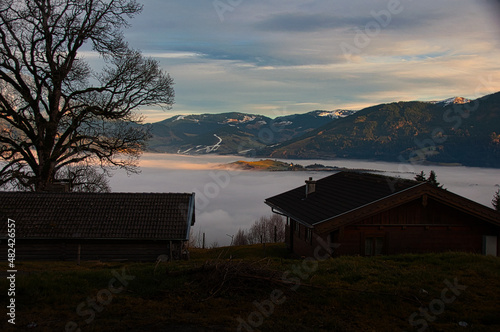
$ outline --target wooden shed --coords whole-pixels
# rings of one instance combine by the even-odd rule
[[[2,249],[2,259],[6,259],[7,248],[8,222],[15,225],[15,244],[16,260],[119,260],[154,261],[162,254],[177,260],[187,254],[185,246],[189,240],[190,228],[195,224],[195,200],[194,193],[79,193],[57,192],[36,193],[32,192],[0,192],[0,241]]]
[[[457,251],[499,255],[500,223],[500,212],[425,182],[418,182],[363,172],[340,172],[314,182],[310,177],[305,185],[267,199],[265,203],[269,205],[273,211],[287,217],[286,230],[286,243],[288,248],[296,254],[302,256],[313,256],[314,250],[328,242],[328,249],[332,255],[361,255],[365,256],[410,253]]]

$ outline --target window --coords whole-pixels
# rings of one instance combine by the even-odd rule
[[[330,243],[338,243],[340,238],[340,231],[338,230],[336,230],[330,233]]]
[[[375,238],[375,246],[374,251],[375,255],[382,255],[382,253],[384,245],[384,238],[382,237],[379,237]]]
[[[497,256],[497,236],[483,236],[483,254],[486,255],[490,255]]]
[[[373,254],[373,238],[365,238],[365,251],[364,255],[367,256],[372,256]]]
[[[295,231],[298,233],[300,233],[300,224],[297,222],[295,222]]]
[[[311,242],[312,238],[312,230],[310,228],[306,228],[306,241],[311,243],[312,241]]]
[[[384,237],[368,237],[366,238],[365,239],[365,248],[364,252],[365,256],[383,255],[384,243]]]

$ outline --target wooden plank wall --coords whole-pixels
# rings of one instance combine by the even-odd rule
[[[81,260],[99,260],[104,261],[119,260],[142,261],[156,261],[159,255],[169,255],[169,241],[162,242],[158,241],[144,242],[133,242],[119,241],[115,243],[108,241],[104,242],[94,241],[80,243]],[[71,261],[77,261],[78,245],[80,244],[75,241],[67,242],[63,241],[19,240],[16,243],[16,261],[32,261],[36,260]],[[172,252],[175,260],[181,258],[182,241],[176,241],[172,243]],[[7,247],[3,240],[0,246],[1,253],[0,260],[7,260]]]
[[[364,255],[365,238],[373,237],[380,237],[384,238],[383,254],[414,253],[420,253],[450,251],[462,251],[476,253],[482,253],[483,248],[483,236],[488,235],[497,236],[500,245],[500,228],[471,215],[448,206],[429,198],[424,204],[422,198],[395,208],[372,215],[347,226],[340,228],[336,234],[341,246],[335,251],[335,255]],[[305,240],[304,232],[291,232],[294,239],[294,253],[305,256],[311,256],[314,245]],[[315,234],[325,238],[336,232]]]

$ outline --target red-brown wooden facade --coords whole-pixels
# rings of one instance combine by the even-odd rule
[[[364,205],[318,222],[303,221],[306,211],[302,211],[302,220],[297,220],[291,215],[287,215],[286,209],[271,204],[272,200],[268,203],[275,211],[287,216],[286,233],[286,245],[296,254],[302,256],[313,256],[318,247],[324,247],[328,242],[332,255],[360,255],[364,256],[409,253],[421,253],[451,251],[460,251],[500,256],[500,213],[470,200],[426,183],[416,183],[414,186]],[[335,205],[335,199],[330,203]],[[320,179],[317,186],[321,185]]]

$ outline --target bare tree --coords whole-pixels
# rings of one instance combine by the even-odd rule
[[[284,222],[282,216],[276,214],[272,214],[269,216],[262,217],[251,226],[247,234],[247,237],[249,244],[263,243],[278,242],[283,242],[285,237]]]
[[[143,121],[135,112],[139,107],[155,105],[167,109],[171,107],[174,98],[173,81],[169,75],[161,70],[157,61],[143,57],[139,51],[131,49],[124,40],[122,29],[128,26],[127,19],[133,18],[143,7],[134,0],[0,0],[0,187],[14,188],[22,190],[42,190],[62,176],[69,166],[83,163],[111,168],[122,168],[130,172],[137,172],[137,162],[149,136],[148,131],[137,125]],[[101,72],[94,72],[81,55],[81,50],[91,48],[100,55],[105,65]]]
[[[66,176],[61,179],[61,181],[67,181],[69,187],[71,191],[76,192],[92,192],[96,193],[101,192],[111,192],[111,189],[106,171],[100,171],[97,167],[89,165],[77,165],[68,167],[67,171]]]
[[[233,241],[233,245],[238,246],[242,245],[246,245],[248,244],[248,240],[244,230],[241,229],[240,228],[234,237]]]

